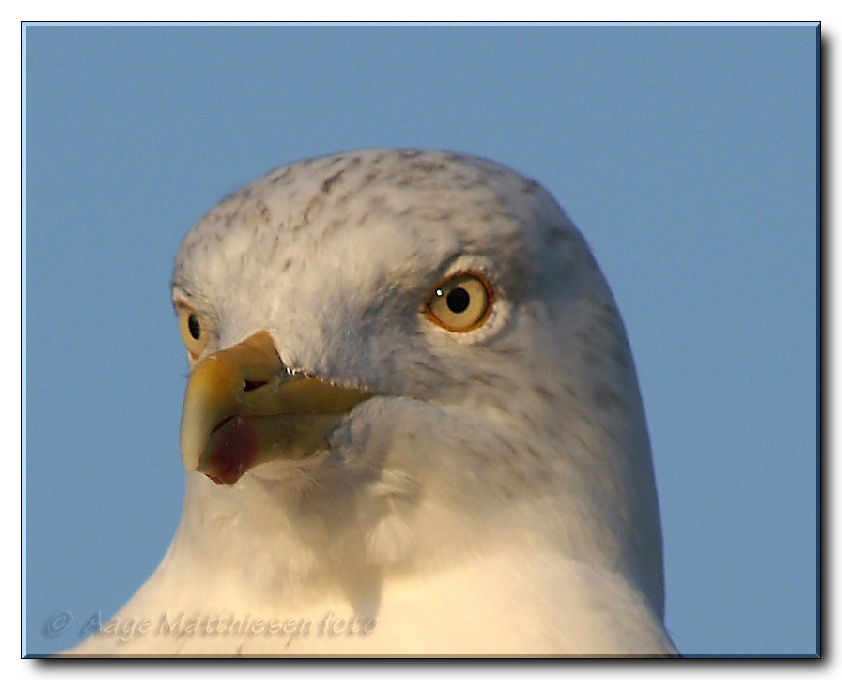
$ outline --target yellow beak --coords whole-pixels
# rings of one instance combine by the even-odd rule
[[[373,395],[368,391],[344,388],[300,373],[290,372],[280,359],[269,334],[262,330],[238,344],[206,357],[194,367],[185,392],[181,436],[182,456],[186,471],[198,470],[220,484],[234,484],[248,470],[271,460],[303,458],[325,447],[328,435],[355,405]]]

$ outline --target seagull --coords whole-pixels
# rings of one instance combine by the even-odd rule
[[[659,508],[644,410],[627,335],[611,291],[583,236],[544,187],[506,167],[468,154],[410,149],[371,149],[306,160],[280,167],[221,201],[187,234],[177,254],[172,281],[172,299],[189,365],[182,415],[181,450],[187,480],[181,523],[160,566],[121,610],[67,656],[676,656],[676,649],[664,625],[664,588]]]

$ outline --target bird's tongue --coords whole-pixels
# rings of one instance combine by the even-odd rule
[[[257,456],[259,448],[259,441],[253,427],[246,421],[241,418],[235,418],[221,427],[216,437],[207,460],[207,466],[204,472],[211,480],[218,484],[235,484],[245,472],[252,467]]]

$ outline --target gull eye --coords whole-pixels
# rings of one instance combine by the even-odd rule
[[[209,329],[207,324],[200,314],[191,308],[185,305],[179,305],[177,308],[179,320],[179,327],[182,339],[188,351],[193,359],[197,359],[202,353],[208,344],[209,336]]]
[[[472,272],[461,272],[447,278],[434,288],[426,302],[426,315],[435,323],[449,331],[464,332],[475,330],[484,324],[490,313],[493,300],[493,291],[487,278],[483,274]]]

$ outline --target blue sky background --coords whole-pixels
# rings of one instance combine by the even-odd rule
[[[274,27],[30,26],[25,29],[25,651],[46,654],[70,647],[97,611],[106,619],[132,595],[161,560],[180,519],[184,477],[179,450],[179,421],[187,366],[167,288],[175,253],[187,230],[223,196],[280,164],[346,149],[382,146],[447,148],[487,156],[535,178],[552,192],[587,237],[615,293],[630,335],[647,411],[660,494],[665,547],[668,629],[684,654],[809,654],[816,650],[817,301],[816,83],[817,33],[814,26]],[[74,616],[68,629],[54,637],[44,631],[52,616],[67,611]]]

